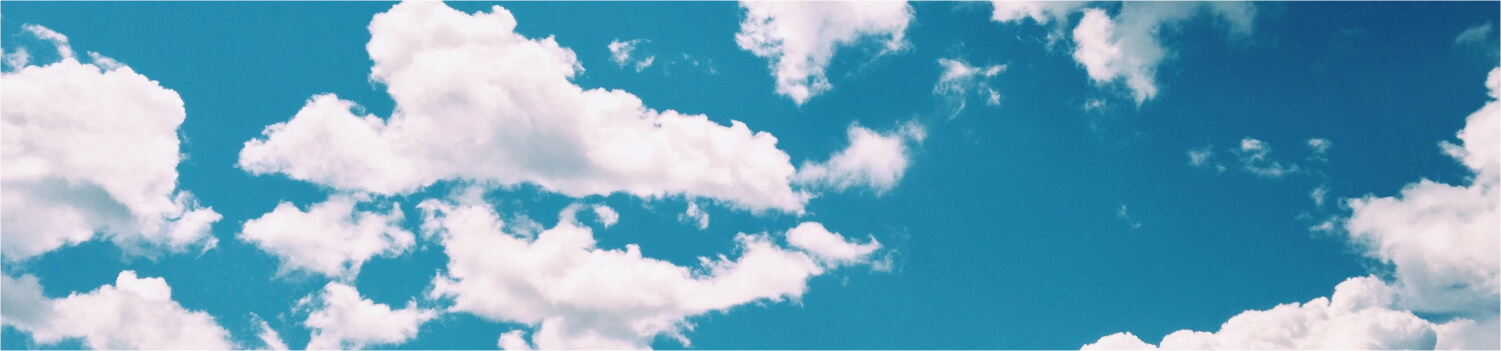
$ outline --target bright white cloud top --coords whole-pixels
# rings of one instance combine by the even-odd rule
[[[3,324],[28,332],[34,341],[42,345],[55,344],[67,339],[81,338],[90,349],[234,349],[228,331],[218,325],[213,317],[204,312],[188,310],[172,299],[170,287],[163,278],[139,278],[134,271],[120,272],[114,285],[106,285],[87,293],[75,293],[60,299],[49,299],[43,296],[37,278],[26,274],[18,278],[0,275],[0,287],[3,291]]]
[[[449,312],[466,312],[490,320],[527,324],[535,329],[526,343],[519,332],[500,336],[500,345],[508,348],[577,349],[645,349],[656,335],[666,335],[688,344],[682,332],[690,326],[686,318],[759,301],[774,302],[800,298],[807,290],[807,279],[823,274],[834,264],[866,264],[879,244],[873,241],[867,244],[852,243],[814,223],[805,223],[788,234],[791,245],[805,251],[780,247],[764,234],[737,234],[739,256],[733,260],[721,255],[716,259],[702,258],[700,267],[685,267],[642,256],[637,245],[628,245],[625,250],[597,249],[591,229],[579,225],[566,210],[557,225],[534,236],[507,232],[499,214],[490,205],[428,200],[418,206],[424,211],[423,230],[440,238],[449,260],[447,272],[433,281],[432,298],[453,299]]]
[[[516,21],[504,8],[494,7],[490,13],[466,14],[436,2],[406,2],[375,16],[369,27],[372,37],[367,47],[374,63],[371,78],[384,84],[397,105],[397,112],[387,120],[351,113],[354,103],[329,95],[317,95],[289,121],[267,127],[264,138],[248,141],[240,155],[240,167],[257,174],[277,173],[338,189],[386,194],[408,193],[442,179],[465,179],[505,185],[527,183],[574,197],[622,192],[649,198],[677,195],[709,198],[747,209],[801,212],[809,195],[792,188],[790,181],[795,171],[787,154],[776,147],[777,139],[768,133],[752,131],[737,120],[727,127],[708,120],[706,116],[647,109],[637,97],[621,90],[583,89],[568,80],[582,69],[572,51],[559,46],[551,37],[533,41],[514,32]]]
[[[216,240],[207,230],[222,217],[208,207],[199,207],[190,192],[177,189],[177,165],[181,158],[177,132],[186,115],[181,98],[173,91],[119,63],[94,53],[94,63],[86,64],[74,57],[66,36],[38,25],[27,25],[26,31],[57,46],[61,60],[44,66],[27,65],[0,75],[0,134],[0,162],[5,165],[0,172],[4,190],[0,206],[0,220],[3,224],[3,253],[9,261],[22,260],[103,235],[130,252],[149,255],[161,248],[174,251],[214,247]]]
[[[853,46],[866,39],[880,40],[883,54],[900,50],[908,45],[905,39],[905,32],[913,17],[913,10],[907,3],[895,1],[867,2],[815,2],[743,1],[739,4],[747,13],[734,40],[743,49],[769,60],[772,74],[776,81],[775,91],[801,105],[814,96],[832,89],[826,71],[837,50],[842,47]]]

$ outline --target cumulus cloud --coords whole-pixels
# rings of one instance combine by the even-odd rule
[[[362,264],[377,255],[395,256],[414,246],[415,239],[412,233],[401,228],[401,223],[404,218],[398,204],[392,204],[390,210],[384,213],[355,210],[357,199],[348,196],[334,195],[324,202],[312,206],[305,212],[289,202],[282,202],[271,212],[246,222],[238,238],[255,245],[280,259],[284,270],[295,269],[347,280],[353,279],[357,275]]]
[[[186,115],[179,94],[112,60],[84,64],[74,57],[65,36],[40,25],[25,25],[25,31],[55,44],[63,58],[45,66],[26,65],[0,75],[0,122],[0,144],[0,162],[5,165],[0,175],[5,190],[0,199],[0,221],[3,225],[3,254],[9,261],[21,260],[92,239],[98,232],[133,254],[149,254],[159,247],[174,251],[213,247],[216,242],[208,227],[222,217],[210,208],[199,206],[189,192],[177,189],[177,165],[182,157],[177,132]]]
[[[1172,57],[1172,53],[1164,48],[1158,37],[1163,31],[1170,30],[1182,22],[1206,12],[1229,24],[1231,35],[1248,35],[1253,27],[1255,8],[1251,3],[1229,2],[1197,3],[1182,2],[1125,2],[1114,19],[1104,10],[1093,8],[1082,9],[1084,15],[1072,32],[1075,50],[1071,53],[1076,62],[1084,67],[1091,81],[1098,85],[1124,84],[1138,105],[1155,97],[1160,89],[1155,77],[1158,66]],[[1012,11],[1007,13],[1027,13],[1029,18],[1053,18],[1061,22],[1067,16],[1053,15],[1065,9],[1078,8],[1056,5],[1049,11],[1018,12]],[[1039,17],[1031,17],[1034,12]]]
[[[800,105],[812,97],[833,88],[826,76],[826,71],[837,49],[858,44],[865,39],[879,40],[882,47],[882,54],[899,50],[907,46],[905,31],[913,17],[912,8],[904,2],[891,1],[869,2],[816,2],[742,1],[739,5],[746,10],[746,16],[735,39],[738,46],[760,57],[767,58],[776,81],[775,91]]]
[[[443,179],[466,179],[501,185],[528,183],[573,197],[622,193],[651,198],[673,195],[709,198],[743,208],[801,212],[809,196],[792,188],[789,180],[795,171],[787,154],[776,147],[777,139],[768,133],[751,131],[745,124],[734,120],[726,127],[703,116],[648,109],[638,97],[621,90],[583,89],[569,80],[582,69],[573,52],[551,38],[529,39],[515,32],[516,21],[509,11],[496,6],[488,13],[464,13],[437,2],[404,2],[374,17],[369,26],[372,37],[366,47],[374,64],[370,78],[385,85],[397,108],[388,119],[352,113],[355,104],[332,95],[316,95],[291,120],[266,127],[263,137],[245,143],[238,166],[255,174],[279,173],[298,179],[341,189],[387,194],[408,193]]]
[[[611,54],[611,60],[615,62],[623,68],[627,65],[632,65],[636,72],[640,72],[649,67],[655,62],[655,55],[638,54],[636,50],[640,44],[651,42],[646,39],[635,39],[633,40],[623,41],[613,40],[607,46]]]
[[[926,138],[924,126],[910,121],[894,131],[884,134],[856,125],[851,125],[847,132],[850,143],[848,147],[832,155],[826,162],[805,162],[799,169],[795,177],[797,183],[811,188],[842,191],[855,187],[864,187],[874,190],[877,194],[881,194],[895,187],[910,164],[909,143],[919,143]]]
[[[1453,185],[1424,180],[1409,184],[1396,196],[1386,197],[1369,196],[1347,200],[1352,213],[1344,225],[1354,243],[1363,248],[1366,255],[1392,265],[1405,306],[1419,311],[1461,313],[1472,311],[1487,311],[1494,315],[1501,307],[1501,259],[1495,248],[1501,245],[1501,216],[1498,212],[1497,188],[1501,181],[1501,116],[1501,104],[1496,101],[1501,72],[1499,68],[1490,72],[1487,82],[1492,100],[1468,117],[1465,128],[1458,133],[1461,144],[1441,143],[1443,150],[1471,171],[1473,176],[1466,183]]]
[[[871,254],[883,247],[872,235],[868,243],[860,244],[851,242],[841,235],[827,230],[821,223],[813,222],[805,222],[787,231],[786,236],[789,245],[804,250],[817,259],[827,267],[837,267],[843,265],[860,264],[869,263]]]
[[[1319,297],[1303,304],[1294,303],[1279,305],[1271,309],[1246,311],[1225,322],[1217,332],[1203,332],[1183,330],[1168,334],[1160,343],[1160,349],[1433,349],[1438,342],[1438,335],[1433,324],[1407,311],[1394,310],[1387,308],[1395,297],[1388,287],[1379,279],[1374,277],[1349,278],[1337,286],[1332,298]],[[1128,333],[1118,333],[1084,346],[1084,350],[1132,349],[1157,349],[1159,345],[1151,345]]]
[[[397,345],[416,337],[421,325],[437,316],[437,311],[415,307],[415,301],[410,302],[406,308],[394,310],[389,306],[363,298],[354,287],[336,282],[330,282],[315,296],[310,296],[300,301],[301,305],[310,305],[313,310],[303,324],[313,330],[307,349],[313,350],[344,349],[361,349],[368,346],[385,345]]]
[[[780,247],[766,234],[740,234],[736,236],[738,258],[700,258],[700,266],[686,267],[643,256],[637,245],[627,245],[624,250],[597,249],[591,230],[566,217],[534,238],[505,231],[501,218],[490,205],[428,200],[417,206],[424,211],[423,230],[440,238],[449,259],[447,270],[434,280],[430,297],[453,303],[447,311],[469,313],[489,320],[525,324],[533,329],[528,341],[522,330],[504,333],[497,342],[502,348],[627,349],[647,348],[656,335],[666,335],[688,344],[683,332],[692,328],[687,318],[755,302],[775,302],[800,298],[807,290],[807,279],[825,273],[829,262],[858,263],[870,244],[851,243],[834,233],[811,233],[815,238],[791,249]]]
[[[992,106],[999,106],[1001,101],[1001,94],[991,86],[988,80],[1005,71],[1007,65],[995,65],[979,67],[970,66],[961,59],[948,59],[944,58],[937,61],[944,69],[938,81],[933,90],[934,94],[943,97],[949,101],[951,105],[957,105],[949,119],[956,117],[966,106],[967,95],[971,93],[980,94],[986,98],[986,104]]]
[[[3,324],[30,334],[35,342],[42,345],[55,344],[66,339],[82,339],[85,345],[92,349],[229,349],[234,347],[227,331],[216,323],[213,317],[204,312],[187,310],[171,298],[171,289],[162,278],[138,278],[134,271],[122,271],[113,285],[106,285],[87,293],[74,293],[62,299],[49,299],[43,296],[37,278],[27,275],[17,278],[0,275],[0,293],[3,297]]]
[[[1467,118],[1466,125],[1458,134],[1461,143],[1440,142],[1441,149],[1473,173],[1461,186],[1423,180],[1406,185],[1396,197],[1377,197],[1373,195],[1344,200],[1351,213],[1348,219],[1327,221],[1319,228],[1333,232],[1336,221],[1362,253],[1390,267],[1392,281],[1388,283],[1374,276],[1351,278],[1337,286],[1331,298],[1317,298],[1307,303],[1281,305],[1267,311],[1246,311],[1225,323],[1217,333],[1181,331],[1167,335],[1159,345],[1163,348],[1209,349],[1214,348],[1244,349],[1263,348],[1298,349],[1321,348],[1358,349],[1495,349],[1501,346],[1501,292],[1497,279],[1501,274],[1501,255],[1495,249],[1501,242],[1496,188],[1501,184],[1501,132],[1501,69],[1492,69],[1486,81],[1491,100]],[[1084,349],[1155,348],[1128,332],[1105,337]],[[1438,323],[1415,316],[1413,311],[1426,313],[1449,320]]]
[[[266,350],[288,350],[287,346],[280,336],[278,332],[271,327],[268,322],[252,314],[254,324],[258,327],[257,337],[261,340]]]
[[[1280,162],[1270,159],[1272,150],[1269,144],[1260,140],[1249,137],[1242,139],[1239,148],[1231,151],[1241,160],[1243,170],[1258,176],[1269,178],[1279,178],[1291,173],[1299,172],[1301,168],[1295,164],[1284,165]]]

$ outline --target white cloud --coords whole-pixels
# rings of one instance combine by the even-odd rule
[[[1310,138],[1307,143],[1312,152],[1308,158],[1310,160],[1315,160],[1328,163],[1327,154],[1328,149],[1332,146],[1332,142],[1327,139],[1321,138]]]
[[[525,331],[521,330],[513,330],[501,334],[497,344],[498,347],[503,350],[531,350],[533,349],[529,343],[524,339]]]
[[[357,199],[346,196],[334,195],[324,202],[312,206],[305,212],[289,202],[282,202],[271,212],[246,222],[238,238],[253,244],[280,259],[284,270],[296,269],[351,281],[358,273],[362,264],[377,255],[396,256],[413,246],[415,239],[413,234],[401,228],[401,223],[404,218],[398,204],[392,204],[389,212],[383,213],[356,210]]]
[[[30,24],[23,24],[22,29],[29,34],[39,39],[51,42],[55,47],[60,57],[65,60],[70,58],[74,58],[75,56],[68,39],[65,35],[40,25]]]
[[[825,265],[831,268],[846,265],[870,263],[871,254],[883,247],[872,235],[868,243],[862,244],[851,242],[841,235],[827,230],[821,223],[813,222],[804,222],[786,232],[787,244],[805,251]]]
[[[993,106],[999,106],[1001,99],[1001,93],[990,86],[988,79],[992,78],[1005,71],[1007,65],[995,65],[980,67],[970,66],[961,59],[948,59],[942,58],[937,61],[944,69],[933,90],[934,94],[941,96],[949,100],[951,105],[957,105],[950,119],[955,117],[965,108],[967,95],[971,92],[982,94],[987,98],[987,104]]]
[[[822,162],[805,162],[800,168],[795,177],[796,183],[810,187],[842,191],[855,187],[867,187],[881,194],[895,187],[910,164],[909,143],[920,143],[926,136],[924,127],[914,122],[910,122],[887,134],[878,133],[857,125],[851,125],[848,129],[850,144],[847,148],[831,156],[829,160]]]
[[[618,222],[619,218],[619,214],[611,208],[605,205],[600,204],[592,206],[593,211],[599,218],[603,226],[607,228]]]
[[[498,5],[489,13],[466,14],[436,2],[404,2],[374,17],[369,27],[372,37],[367,47],[374,64],[370,78],[385,85],[396,104],[396,112],[389,119],[351,114],[352,103],[330,95],[317,95],[289,121],[267,127],[262,138],[249,141],[241,151],[239,166],[255,174],[276,173],[338,189],[390,194],[408,193],[442,179],[466,179],[501,185],[531,183],[550,191],[576,197],[622,192],[648,198],[676,195],[710,198],[753,210],[771,209],[800,213],[809,195],[791,188],[790,179],[795,171],[787,154],[776,147],[777,139],[768,133],[751,131],[745,124],[734,120],[728,128],[702,116],[647,109],[637,97],[623,90],[583,89],[569,81],[581,68],[573,53],[549,37],[533,41],[514,32],[516,18]]]
[[[655,55],[633,55],[640,44],[651,42],[646,39],[635,39],[621,42],[623,41],[614,40],[607,46],[611,54],[611,60],[615,62],[622,68],[629,64],[635,67],[635,72],[640,72],[652,65],[655,60]]]
[[[1026,19],[1030,19],[1038,24],[1045,25],[1052,23],[1057,23],[1061,25],[1066,25],[1068,21],[1068,15],[1072,12],[1079,9],[1088,4],[1087,2],[1043,1],[990,1],[993,6],[992,20],[1003,23],[1010,22],[1021,22]]]
[[[501,230],[506,227],[492,206],[481,204],[465,204],[428,200],[417,206],[425,211],[423,229],[441,239],[449,260],[446,272],[435,279],[431,293],[433,298],[453,301],[449,311],[470,313],[489,320],[526,324],[534,328],[528,345],[517,330],[503,334],[498,342],[504,348],[606,348],[611,349],[646,348],[658,334],[675,338],[688,345],[683,332],[692,328],[686,318],[756,302],[775,302],[800,298],[807,290],[807,279],[824,273],[826,268],[806,252],[779,247],[765,234],[740,234],[736,236],[738,258],[701,258],[699,267],[686,267],[642,256],[637,245],[627,245],[624,250],[597,249],[591,230],[566,217],[534,238]],[[834,250],[812,245],[825,254],[833,254]]]
[[[812,97],[833,88],[826,76],[826,71],[838,47],[854,46],[866,38],[881,40],[882,54],[906,48],[905,31],[913,17],[913,10],[904,2],[891,1],[869,2],[823,2],[741,1],[740,6],[746,10],[746,16],[735,39],[738,46],[760,57],[769,59],[778,94],[787,96],[800,105]]]
[[[140,278],[132,271],[122,271],[113,286],[106,285],[87,293],[74,293],[62,299],[48,299],[43,296],[36,278],[28,275],[15,280],[8,276],[0,277],[4,299],[4,324],[29,333],[34,341],[41,345],[55,344],[63,340],[79,338],[91,349],[229,349],[234,347],[230,341],[228,332],[217,324],[212,316],[204,312],[187,310],[171,298],[171,289],[163,278]]]
[[[1240,147],[1231,151],[1239,157],[1244,171],[1266,178],[1279,178],[1303,170],[1295,164],[1284,165],[1277,161],[1270,159],[1271,149],[1270,145],[1258,139],[1248,137],[1241,140]]]
[[[1226,171],[1226,167],[1222,164],[1216,163],[1211,163],[1214,153],[1212,149],[1212,145],[1207,145],[1203,147],[1191,149],[1186,152],[1189,158],[1189,164],[1195,167],[1204,168],[1213,168],[1220,172]]]
[[[1330,299],[1320,297],[1302,305],[1290,304],[1263,311],[1247,311],[1226,322],[1217,333],[1178,331],[1163,338],[1162,348],[1300,349],[1319,348],[1363,349],[1497,349],[1501,344],[1501,289],[1497,284],[1501,271],[1501,254],[1494,249],[1501,244],[1496,188],[1501,185],[1501,115],[1501,67],[1497,67],[1486,78],[1491,100],[1467,118],[1466,127],[1457,134],[1462,143],[1440,142],[1442,150],[1466,166],[1473,174],[1466,184],[1457,186],[1424,180],[1406,185],[1398,196],[1345,199],[1352,216],[1342,221],[1330,220],[1315,228],[1334,233],[1336,221],[1346,230],[1352,243],[1366,255],[1390,266],[1394,280],[1390,284],[1373,276],[1352,278],[1338,285]],[[1152,348],[1127,332],[1109,336],[1084,348]],[[1415,316],[1412,310],[1450,319],[1439,325]]]
[[[1123,221],[1130,227],[1133,229],[1138,229],[1142,227],[1142,223],[1133,219],[1129,213],[1128,207],[1124,203],[1117,209],[1116,214],[1117,218]]]
[[[330,281],[316,297],[310,296],[302,301],[317,305],[304,323],[313,332],[306,349],[361,349],[367,346],[386,345],[397,345],[416,337],[421,325],[437,316],[437,312],[416,307],[413,300],[406,308],[394,310],[389,306],[375,303],[360,296],[354,287]]]
[[[700,230],[704,230],[708,228],[710,219],[709,214],[706,212],[695,202],[690,201],[685,212],[678,217],[680,222],[690,222],[695,224]]]
[[[262,319],[252,313],[253,324],[256,324],[259,330],[257,336],[262,342],[266,350],[289,350],[284,341],[280,338],[279,333],[270,326],[269,323]]]
[[[105,67],[77,62],[63,35],[40,26],[27,24],[26,31],[57,44],[59,52],[66,52],[61,61],[41,66],[28,65],[0,75],[0,119],[4,122],[0,129],[3,196],[0,202],[0,221],[3,225],[3,254],[9,261],[21,260],[92,239],[99,232],[133,254],[149,254],[158,246],[174,251],[213,247],[216,242],[208,227],[222,217],[210,208],[198,206],[189,192],[177,189],[177,166],[181,156],[177,132],[186,115],[179,95],[125,66]],[[80,101],[74,97],[91,96]]]
[[[1072,32],[1075,45],[1073,58],[1085,68],[1090,79],[1098,85],[1122,83],[1127,87],[1138,105],[1156,96],[1159,90],[1155,76],[1158,66],[1173,55],[1158,42],[1160,33],[1199,14],[1204,10],[1229,23],[1232,35],[1245,35],[1251,31],[1255,13],[1254,5],[1247,3],[1216,2],[1207,4],[1182,2],[1125,2],[1114,20],[1103,10],[1094,8],[1084,9],[1084,16]]]
[[[1375,277],[1349,278],[1337,286],[1332,298],[1319,297],[1303,304],[1294,303],[1279,305],[1271,309],[1246,311],[1226,321],[1217,332],[1204,332],[1181,330],[1167,335],[1160,344],[1161,349],[1432,349],[1439,341],[1434,325],[1406,311],[1387,309],[1395,297],[1387,286]],[[1119,333],[1102,338],[1094,344],[1085,345],[1082,349],[1156,349],[1155,345],[1144,343],[1131,333]]]
[[[1316,206],[1323,206],[1326,200],[1329,190],[1327,186],[1322,185],[1317,187],[1310,192],[1310,198],[1314,201]]]
[[[1501,308],[1501,259],[1495,247],[1501,246],[1501,216],[1498,212],[1497,189],[1501,184],[1501,120],[1501,104],[1496,101],[1498,76],[1501,72],[1500,68],[1492,71],[1488,80],[1492,100],[1468,117],[1466,127],[1458,133],[1462,145],[1442,143],[1445,152],[1460,161],[1474,174],[1467,184],[1453,185],[1424,180],[1407,185],[1396,197],[1369,196],[1347,200],[1352,213],[1344,224],[1353,242],[1364,249],[1366,255],[1393,265],[1405,306],[1419,311],[1438,312],[1496,311]]]
[[[1483,44],[1487,38],[1488,38],[1492,28],[1492,22],[1487,22],[1485,23],[1476,25],[1468,28],[1459,34],[1454,40],[1455,44],[1466,45],[1474,44],[1475,45]]]

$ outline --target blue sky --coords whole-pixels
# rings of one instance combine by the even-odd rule
[[[103,2],[6,2],[0,9],[4,96],[3,340],[2,348],[415,348],[986,349],[1163,348],[1497,348],[1500,308],[1497,180],[1498,3],[1491,2],[1375,3],[665,3]]]

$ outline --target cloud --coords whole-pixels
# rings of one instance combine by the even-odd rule
[[[1457,36],[1454,41],[1456,45],[1484,45],[1486,40],[1491,32],[1492,27],[1492,23],[1488,21],[1486,23],[1475,25],[1466,29]]]
[[[643,43],[649,43],[650,41],[646,39],[636,39],[632,40],[624,41],[613,40],[607,46],[611,54],[611,60],[615,62],[623,68],[629,64],[634,66],[636,72],[641,72],[646,68],[651,66],[655,60],[655,55],[633,55],[639,45]]]
[[[368,346],[385,345],[397,345],[416,337],[421,325],[437,316],[437,311],[418,308],[413,300],[406,308],[397,310],[361,297],[354,287],[336,282],[329,282],[319,294],[302,299],[301,304],[314,304],[313,310],[303,324],[313,330],[307,349],[361,349]]]
[[[1332,147],[1332,142],[1327,139],[1321,138],[1311,138],[1306,142],[1311,150],[1311,153],[1308,159],[1323,162],[1328,162],[1327,156],[1327,152],[1330,147]]]
[[[362,264],[377,255],[396,256],[413,246],[415,239],[412,233],[401,228],[401,223],[404,218],[398,204],[392,204],[386,213],[355,210],[357,199],[349,196],[334,195],[324,202],[312,206],[305,212],[289,202],[282,202],[271,212],[246,222],[238,237],[281,259],[283,270],[296,269],[350,281],[358,274]]]
[[[449,258],[447,270],[434,280],[430,297],[453,303],[447,311],[468,313],[493,321],[520,323],[534,328],[528,345],[519,330],[503,334],[498,342],[504,348],[627,349],[646,348],[657,335],[665,335],[689,344],[683,332],[691,329],[688,318],[755,302],[776,302],[799,298],[808,290],[807,280],[826,272],[825,260],[856,262],[842,249],[861,253],[872,244],[850,244],[836,234],[811,232],[816,238],[792,249],[777,246],[766,234],[740,234],[736,236],[738,258],[700,258],[700,266],[686,267],[643,256],[637,245],[627,245],[624,250],[597,249],[591,230],[566,217],[533,238],[505,231],[500,215],[490,205],[428,200],[417,206],[424,211],[423,230],[440,238]],[[831,237],[842,243],[822,241]],[[802,230],[813,230],[814,226],[804,225]]]
[[[807,252],[826,266],[832,268],[846,265],[870,263],[871,254],[883,247],[872,235],[868,243],[860,244],[847,241],[842,235],[828,231],[822,224],[815,222],[805,222],[787,231],[786,236],[788,244]]]
[[[1114,19],[1103,10],[1094,8],[1083,9],[1084,15],[1072,33],[1075,48],[1071,56],[1085,68],[1090,80],[1098,85],[1124,84],[1138,105],[1155,97],[1159,90],[1155,75],[1158,67],[1173,55],[1159,43],[1158,36],[1163,32],[1205,11],[1230,24],[1231,35],[1248,35],[1252,29],[1255,13],[1254,5],[1248,3],[1228,2],[1204,3],[1170,2],[1149,3],[1143,2],[1125,2]],[[1062,21],[1066,16],[1053,16],[1057,20]]]
[[[106,285],[87,293],[74,293],[62,299],[45,299],[35,277],[27,275],[14,279],[8,276],[0,277],[4,296],[3,317],[4,324],[30,334],[33,340],[40,345],[51,345],[69,339],[80,338],[89,349],[229,349],[234,347],[230,341],[228,332],[217,324],[212,316],[204,312],[187,310],[171,298],[171,289],[163,278],[138,278],[134,271],[122,271],[113,286]]]
[[[693,223],[701,230],[704,230],[708,228],[710,219],[709,214],[704,211],[694,202],[689,202],[686,211],[678,217],[680,222]]]
[[[776,93],[787,96],[800,105],[814,96],[833,88],[826,76],[826,71],[837,49],[858,44],[865,39],[881,40],[882,54],[897,51],[907,46],[905,31],[913,17],[912,8],[904,2],[815,2],[741,1],[740,6],[746,10],[746,16],[735,39],[739,47],[757,56],[769,59],[773,77],[776,81]]]
[[[1053,29],[1047,36],[1047,47],[1050,51],[1056,44],[1066,36],[1065,29],[1067,27],[1069,14],[1087,5],[1088,2],[1042,1],[990,1],[993,7],[992,20],[1001,23],[1021,23],[1029,19],[1039,25],[1047,25],[1052,24]]]
[[[965,101],[968,93],[972,92],[986,95],[986,104],[992,106],[999,106],[1001,99],[1001,95],[998,91],[991,87],[987,79],[992,78],[1005,71],[1007,65],[994,65],[982,67],[970,66],[961,59],[938,59],[939,65],[945,68],[933,90],[934,94],[945,98],[950,101],[950,105],[957,105],[950,119],[955,118],[966,105]]]
[[[1214,154],[1212,145],[1207,145],[1203,147],[1191,149],[1187,151],[1190,165],[1199,168],[1211,168],[1216,170],[1219,172],[1223,172],[1227,169],[1224,165],[1217,162],[1211,162]]]
[[[1443,150],[1470,170],[1473,175],[1467,182],[1457,185],[1439,183],[1424,179],[1403,188],[1397,196],[1387,197],[1368,196],[1346,200],[1352,214],[1344,223],[1352,241],[1368,256],[1394,266],[1398,285],[1405,306],[1419,311],[1460,313],[1472,311],[1489,311],[1492,315],[1501,309],[1501,259],[1495,248],[1501,245],[1501,216],[1498,212],[1497,189],[1501,184],[1501,135],[1501,103],[1496,102],[1498,78],[1501,72],[1499,68],[1492,71],[1487,82],[1492,99],[1468,117],[1465,128],[1457,134],[1462,144],[1442,143]]]
[[[842,191],[856,187],[864,187],[874,190],[878,195],[890,190],[899,182],[910,163],[909,143],[919,143],[927,137],[924,127],[914,122],[910,122],[895,130],[884,135],[857,125],[851,125],[847,132],[851,144],[846,148],[831,156],[829,160],[822,162],[804,162],[795,177],[797,183],[808,187]]]
[[[51,42],[55,47],[60,57],[65,60],[70,58],[74,58],[75,56],[68,39],[65,35],[40,25],[30,24],[22,24],[23,31],[39,39]]]
[[[1405,186],[1397,197],[1368,196],[1343,200],[1352,213],[1348,219],[1327,221],[1318,228],[1332,232],[1338,222],[1358,250],[1388,266],[1393,280],[1389,283],[1374,276],[1351,278],[1337,286],[1331,298],[1317,298],[1307,303],[1281,305],[1266,311],[1247,311],[1229,320],[1215,333],[1180,331],[1167,335],[1160,344],[1162,348],[1295,349],[1326,348],[1349,349],[1497,349],[1501,344],[1501,290],[1497,285],[1501,270],[1501,254],[1494,249],[1501,243],[1496,189],[1501,183],[1501,111],[1501,67],[1493,69],[1485,80],[1491,100],[1467,118],[1466,126],[1457,134],[1462,143],[1440,142],[1441,149],[1471,171],[1472,175],[1463,185],[1442,184],[1425,179]],[[1128,332],[1104,337],[1084,349],[1154,348]],[[1426,313],[1436,320],[1449,319],[1439,324],[1416,316],[1413,311]]]
[[[1125,222],[1130,228],[1134,229],[1138,229],[1142,227],[1142,223],[1133,219],[1129,213],[1128,208],[1124,203],[1117,209],[1116,214],[1117,218]]]
[[[607,228],[618,222],[619,218],[619,214],[610,207],[603,205],[595,205],[591,208],[600,219],[602,225]]]
[[[64,55],[60,61],[42,66],[27,65],[0,75],[0,119],[4,153],[0,160],[5,166],[0,175],[5,190],[0,201],[0,221],[3,225],[3,255],[13,262],[86,241],[101,233],[132,254],[149,254],[160,248],[175,251],[212,248],[216,242],[208,227],[222,217],[210,208],[198,206],[190,192],[177,189],[177,166],[182,156],[177,131],[186,116],[179,94],[116,62],[112,64],[83,64],[73,57],[65,36],[44,27],[26,24],[26,32],[53,42]],[[87,101],[76,101],[78,96],[88,96]]]
[[[1388,287],[1376,277],[1349,278],[1337,286],[1332,298],[1319,297],[1303,304],[1294,303],[1279,305],[1271,309],[1246,311],[1226,321],[1217,332],[1177,331],[1165,336],[1159,345],[1163,349],[1432,349],[1439,341],[1434,325],[1406,311],[1399,311],[1386,308],[1394,298]],[[1157,349],[1156,345],[1146,344],[1131,333],[1118,333],[1100,339],[1095,343],[1083,346],[1083,350],[1128,349]]]
[[[1270,146],[1263,141],[1248,137],[1241,140],[1240,147],[1231,151],[1239,157],[1244,171],[1266,178],[1279,178],[1289,174],[1301,171],[1300,167],[1295,164],[1284,165],[1277,161],[1271,160],[1269,156],[1272,151]]]
[[[289,350],[284,341],[280,338],[279,333],[275,330],[264,320],[252,314],[254,324],[256,324],[259,330],[257,336],[262,342],[267,350]]]
[[[791,188],[790,179],[795,171],[787,154],[776,147],[777,139],[766,132],[754,132],[737,120],[726,127],[703,116],[647,109],[638,97],[621,90],[583,89],[569,80],[582,69],[573,52],[560,46],[552,37],[532,40],[514,32],[516,21],[509,11],[497,6],[489,13],[466,14],[436,2],[404,2],[374,17],[369,26],[372,37],[367,47],[374,64],[370,78],[384,84],[397,106],[390,119],[352,113],[355,104],[332,95],[316,95],[291,120],[266,127],[263,137],[245,143],[238,166],[255,174],[277,173],[337,189],[389,194],[408,193],[443,179],[465,179],[493,185],[534,184],[546,190],[574,197],[626,193],[649,199],[677,195],[715,199],[744,209],[801,212],[809,195]]]

